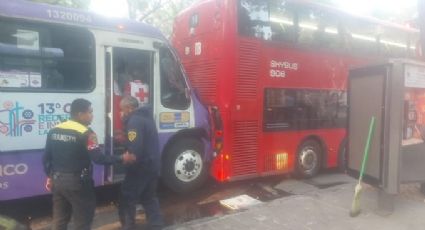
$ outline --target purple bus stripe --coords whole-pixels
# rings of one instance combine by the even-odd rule
[[[46,194],[48,193],[44,187],[46,176],[43,169],[42,162],[43,149],[36,150],[26,150],[7,152],[2,152],[0,156],[0,201],[5,200],[9,200],[22,198]],[[105,170],[108,166],[94,165],[94,169],[93,176],[96,187],[105,184]],[[164,146],[172,136],[175,133],[160,133],[159,135],[161,150],[162,151]]]

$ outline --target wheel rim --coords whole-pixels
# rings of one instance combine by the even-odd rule
[[[177,159],[176,157],[175,165],[174,169],[175,175],[178,179],[184,182],[190,182],[196,179],[200,174],[202,170],[203,164],[201,156],[199,153],[193,150],[186,150],[178,155]]]
[[[310,174],[314,172],[314,171],[317,167],[318,161],[318,157],[317,153],[314,148],[309,146],[310,147],[303,148],[301,152],[300,153],[299,160],[299,164],[302,171],[306,174]]]

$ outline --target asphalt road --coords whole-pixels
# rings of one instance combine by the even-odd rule
[[[280,175],[282,176],[267,177],[227,183],[218,183],[212,180],[208,181],[205,186],[198,190],[187,194],[177,194],[163,187],[159,188],[158,194],[160,201],[163,214],[167,225],[173,225],[204,217],[223,215],[231,211],[219,204],[220,199],[232,197],[239,195],[246,194],[262,201],[268,201],[291,194],[272,188],[277,184],[289,177],[288,175]],[[35,230],[40,229],[48,229],[51,221],[51,196],[47,195],[38,197],[5,202],[2,202],[0,206],[0,214],[11,217],[28,226]],[[94,224],[94,228],[101,229],[118,229],[119,225],[117,221],[116,209],[119,191],[119,185],[113,185],[97,189],[97,199],[98,205]],[[137,220],[141,226],[144,222],[143,210],[140,210]]]

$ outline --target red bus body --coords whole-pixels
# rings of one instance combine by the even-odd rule
[[[178,52],[193,85],[199,92],[204,103],[218,108],[223,124],[223,147],[211,163],[211,173],[216,180],[223,181],[286,173],[296,171],[299,150],[305,141],[312,140],[319,144],[321,149],[320,168],[336,167],[346,134],[345,124],[329,128],[318,125],[303,125],[307,128],[288,128],[286,124],[271,124],[272,128],[268,128],[265,120],[267,115],[280,108],[266,106],[266,93],[273,95],[273,89],[285,89],[284,92],[304,90],[344,92],[346,88],[348,71],[352,66],[376,60],[383,57],[374,58],[299,45],[289,42],[266,40],[256,37],[240,35],[238,31],[238,0],[201,0],[177,16],[171,41]],[[299,7],[309,6],[313,4],[303,2]],[[406,33],[418,34],[413,30],[406,30]],[[274,126],[283,126],[273,131]],[[335,10],[325,7],[329,12]],[[346,111],[347,107],[338,109]]]

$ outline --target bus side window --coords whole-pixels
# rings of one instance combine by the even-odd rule
[[[18,91],[28,91],[29,88],[33,91],[56,91],[60,90],[73,91],[87,91],[93,88],[95,83],[94,75],[94,59],[93,40],[90,33],[86,30],[68,27],[60,27],[55,25],[49,26],[44,26],[33,24],[21,24],[19,23],[0,21],[0,51],[0,89],[10,89]]]
[[[349,19],[344,19],[343,24],[339,29],[341,34],[341,39],[343,39],[346,51],[351,54],[364,55],[378,55],[378,40],[377,31],[379,31],[378,25],[363,20],[352,18],[347,18]]]
[[[408,39],[408,57],[413,58],[418,57],[420,54],[419,49],[420,51],[420,44],[419,33],[410,33]]]
[[[0,20],[0,89],[19,89],[32,87],[41,88],[41,81],[42,61],[40,53],[42,44],[41,43],[41,35],[42,31],[38,28],[25,27],[11,23],[7,23]],[[34,84],[30,85],[30,77],[32,77]]]
[[[351,34],[348,30],[344,23],[340,22],[339,21],[338,26],[339,42],[339,46],[341,50],[345,52],[349,52],[351,49],[352,38]]]
[[[51,27],[49,31],[48,41],[46,41],[46,49],[51,49],[61,51],[61,55],[51,56],[46,59],[49,63],[45,63],[48,65],[43,65],[43,69],[45,68],[48,75],[46,78],[48,82],[46,87],[49,89],[66,90],[71,90],[75,91],[82,90],[90,90],[95,87],[94,54],[95,52],[93,38],[89,31],[81,29],[77,29],[64,27]]]
[[[297,113],[296,91],[291,89],[283,89],[269,88],[265,90],[264,116],[264,122],[263,126],[265,130],[292,130],[297,129],[296,122]]]
[[[269,8],[268,1],[262,0],[240,0],[238,10],[238,26],[239,34],[245,36],[260,38],[266,40],[271,40],[271,30],[269,22]]]
[[[58,71],[57,62],[58,61],[53,60],[43,61],[43,66],[44,86],[45,88],[54,89],[60,89],[64,88],[64,76]]]
[[[263,126],[266,131],[281,130],[302,130],[322,128],[340,128],[346,126],[347,106],[346,93],[342,91],[332,90],[289,89],[269,88],[265,90],[264,117],[264,122]]]
[[[336,17],[328,12],[312,8],[304,8],[299,10],[299,23],[300,37],[298,42],[302,45],[312,46],[316,48],[323,48],[333,50],[339,50],[341,46],[340,45],[338,29]]]
[[[401,31],[391,28],[386,28],[382,29],[381,35],[380,33],[379,46],[382,55],[392,57],[407,57],[408,55],[408,37],[407,33],[399,32]]]
[[[160,48],[160,58],[161,92],[161,102],[165,107],[173,109],[186,109],[189,105],[190,101],[187,94],[187,90],[186,84],[181,68],[179,64],[174,56],[168,48]]]
[[[272,40],[277,41],[283,41],[296,42],[298,39],[298,31],[296,27],[296,20],[295,16],[296,16],[294,7],[285,1],[270,1],[270,22],[272,34]]]

